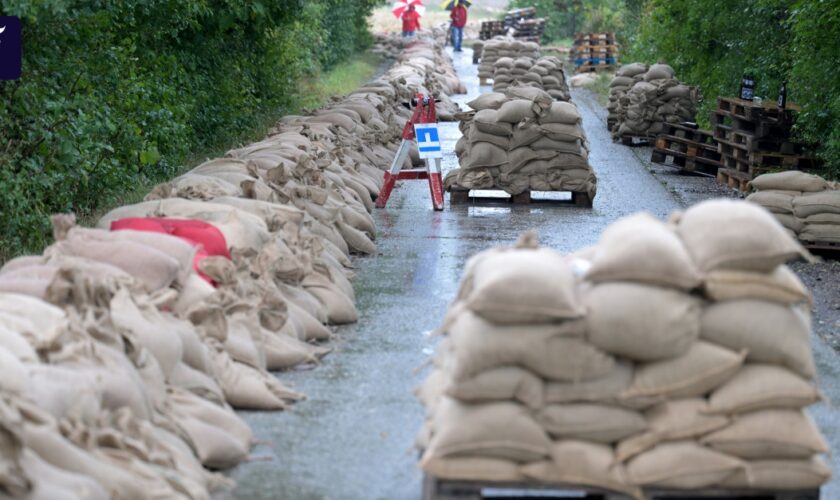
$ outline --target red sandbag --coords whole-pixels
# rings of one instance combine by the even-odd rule
[[[200,270],[199,263],[204,259],[210,256],[222,256],[229,259],[230,256],[224,236],[216,227],[203,221],[184,219],[146,218],[126,218],[111,222],[111,231],[132,230],[168,234],[179,238],[197,247],[193,262],[193,268],[203,279],[215,286],[214,281]]]
[[[209,223],[200,220],[161,218],[127,218],[111,222],[111,230],[129,229],[161,232],[179,237],[197,245],[201,245],[209,256],[221,256],[229,259],[230,255],[225,238],[219,229]]]

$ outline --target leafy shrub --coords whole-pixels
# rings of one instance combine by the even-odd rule
[[[370,41],[365,21],[376,0],[277,0],[270,2],[251,0],[54,0],[47,2],[0,0],[4,14],[20,16],[23,22],[24,64],[22,80],[0,83],[0,214],[4,257],[43,246],[47,238],[49,213],[72,210],[84,215],[145,183],[161,181],[175,175],[192,153],[227,142],[269,113],[294,103],[298,81],[307,74],[345,59]]]

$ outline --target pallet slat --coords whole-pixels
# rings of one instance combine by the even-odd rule
[[[589,194],[584,192],[571,192],[571,200],[553,200],[533,199],[531,190],[515,195],[510,195],[504,191],[491,189],[479,191],[494,191],[505,195],[505,197],[493,197],[469,195],[472,190],[456,185],[450,186],[450,205],[460,205],[497,204],[502,203],[516,205],[526,205],[535,203],[555,205],[559,206],[570,205],[581,207],[592,208],[593,201]],[[552,191],[555,192],[565,192],[563,191]]]

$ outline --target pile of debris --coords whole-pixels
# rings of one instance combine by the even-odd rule
[[[665,123],[678,123],[694,121],[699,100],[699,88],[681,84],[675,77],[673,69],[667,64],[654,64],[648,68],[639,62],[621,67],[611,84],[610,104],[608,107],[612,124],[611,130],[614,138],[635,137],[652,138],[661,133]]]
[[[568,257],[537,245],[535,234],[525,234],[516,247],[490,249],[468,260],[459,291],[439,331],[444,335],[433,358],[433,371],[416,393],[427,409],[427,421],[418,438],[423,471],[437,479],[546,484],[608,489],[642,499],[645,489],[799,490],[820,487],[832,473],[819,456],[828,451],[827,444],[803,409],[820,399],[810,345],[809,292],[784,263],[804,251],[766,211],[744,201],[717,200],[695,205],[666,224],[645,213],[625,218],[606,228],[598,245]]]
[[[514,195],[528,191],[567,191],[586,194],[592,201],[596,192],[596,179],[588,160],[588,145],[581,124],[581,117],[575,105],[568,102],[554,100],[548,93],[534,87],[512,86],[504,93],[485,93],[467,104],[475,111],[459,115],[462,120],[460,126],[463,136],[455,146],[461,168],[450,170],[444,181],[445,188],[457,187],[467,189],[500,189]]]
[[[556,100],[570,101],[570,94],[565,76],[563,62],[557,57],[551,56],[535,59],[524,57],[515,58],[503,57],[497,59],[494,66],[493,85],[493,92],[503,92],[512,86],[532,86],[544,90]]]
[[[816,175],[794,170],[761,175],[749,183],[756,192],[748,196],[747,200],[762,206],[772,213],[777,219],[790,233],[808,247],[819,248],[825,246],[836,250],[840,244],[840,187]]]
[[[399,61],[382,77],[310,114],[283,118],[265,140],[233,150],[153,189],[142,203],[118,208],[103,216],[96,229],[77,227],[71,215],[54,216],[55,242],[40,255],[17,257],[0,268],[0,431],[4,437],[0,491],[15,498],[209,498],[209,491],[230,485],[230,480],[209,470],[224,470],[245,461],[255,440],[249,428],[232,409],[281,410],[304,397],[269,372],[316,363],[331,350],[323,344],[333,336],[329,326],[357,321],[350,255],[374,253],[376,229],[369,213],[384,176],[379,168],[392,160],[406,116],[400,103],[416,91],[449,92],[459,88],[440,40],[423,37],[400,54]]]

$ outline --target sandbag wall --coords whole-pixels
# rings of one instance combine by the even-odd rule
[[[634,63],[621,67],[610,85],[610,99],[608,120],[614,138],[627,137],[654,137],[662,132],[665,123],[677,123],[694,120],[699,99],[699,88],[682,84],[674,76],[674,71],[669,65],[660,63],[648,67],[640,63]]]
[[[827,444],[803,409],[821,398],[814,384],[815,368],[810,346],[810,293],[784,263],[804,251],[765,210],[743,201],[712,200],[675,214],[668,225],[645,213],[624,218],[606,228],[598,245],[568,257],[537,245],[533,234],[525,234],[516,247],[487,250],[468,260],[457,297],[439,330],[444,336],[433,358],[434,369],[416,393],[427,409],[427,420],[418,438],[422,469],[437,479],[530,482],[603,488],[641,498],[645,488],[799,490],[820,487],[832,474],[819,455],[828,452]]]
[[[536,59],[540,58],[539,44],[531,42],[518,41],[508,37],[497,37],[485,42],[482,48],[481,59],[478,68],[478,77],[483,80],[488,80],[494,78],[495,64],[498,59],[504,57],[515,59],[521,57]]]
[[[513,58],[509,57],[501,57],[494,63],[493,86],[493,92],[503,92],[513,85],[521,86],[525,85],[532,86],[545,90],[553,99],[566,101],[570,101],[570,92],[565,80],[565,74],[563,68],[563,63],[559,58],[551,56],[535,59],[528,57]]]
[[[747,200],[762,206],[773,214],[782,225],[794,236],[806,244],[840,244],[840,189],[837,184],[827,181],[819,176],[798,171],[787,171],[762,175],[752,180],[750,184],[756,192],[748,196]]]
[[[329,352],[330,326],[357,321],[350,255],[375,253],[375,224],[369,213],[382,181],[382,171],[392,160],[406,116],[400,102],[418,90],[449,92],[459,87],[438,38],[420,37],[382,77],[308,115],[284,117],[263,141],[237,148],[153,189],[144,202],[111,210],[93,229],[76,226],[73,216],[54,216],[55,242],[41,254],[12,259],[0,269],[0,446],[0,496],[31,498],[168,498],[209,499],[210,491],[231,485],[231,480],[210,471],[228,469],[246,460],[254,441],[253,433],[233,409],[281,410],[304,397],[269,372],[317,362]]]
[[[485,93],[467,104],[476,112],[462,113],[460,126],[463,136],[455,145],[461,168],[451,170],[443,181],[447,190],[455,185],[469,189],[501,189],[513,195],[529,190],[542,191],[567,191],[587,193],[593,200],[596,192],[596,179],[588,160],[588,145],[581,123],[581,117],[573,103],[555,100],[546,92],[534,87],[512,86],[504,93]]]

